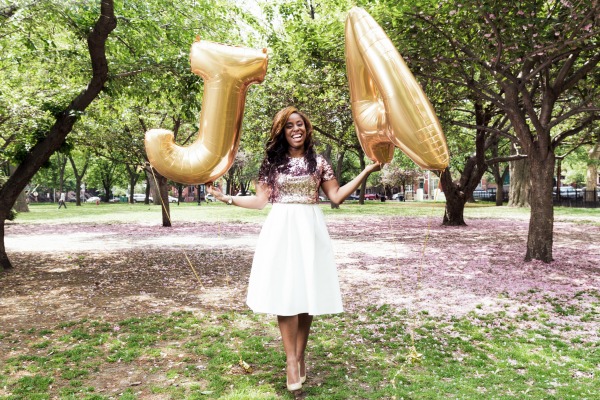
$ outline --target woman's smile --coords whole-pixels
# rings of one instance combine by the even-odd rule
[[[293,113],[288,119],[285,126],[285,136],[290,148],[295,149],[303,149],[306,138],[306,129],[303,118],[299,114]]]

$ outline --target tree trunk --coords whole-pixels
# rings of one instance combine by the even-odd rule
[[[168,179],[160,174],[155,170],[154,172],[158,186],[158,193],[159,197],[155,199],[154,204],[157,204],[161,206],[162,216],[162,227],[171,227],[170,212],[170,204],[168,200]]]
[[[597,143],[589,152],[589,157],[591,161],[588,165],[586,177],[586,183],[585,202],[594,202],[598,200],[596,194],[598,174],[598,160],[600,160],[600,143]]]
[[[442,185],[442,189],[445,195],[446,199],[445,213],[443,219],[443,225],[448,226],[465,226],[466,224],[464,220],[464,208],[466,201],[466,195],[460,188],[460,186],[452,181],[452,177],[449,168],[446,168],[440,176],[440,181]]]
[[[161,206],[162,218],[162,225],[165,227],[171,227],[170,216],[170,211],[168,199],[168,179],[162,175],[152,167],[150,166],[146,172],[148,183],[146,187],[146,201],[148,201],[148,197],[151,190],[153,199],[154,205]]]
[[[70,154],[68,157],[75,175],[76,183],[76,191],[75,189],[76,197],[76,206],[81,206],[81,186],[83,178],[84,177],[89,164],[89,156],[86,156],[86,160],[81,172],[79,173],[77,166],[73,158]]]
[[[497,186],[496,193],[496,206],[503,206],[504,190],[504,178],[508,171],[508,167],[505,167],[504,171],[500,174],[500,165],[497,163],[492,166],[494,177]]]
[[[135,186],[137,182],[139,179],[140,175],[137,171],[136,167],[129,164],[126,164],[126,170],[128,174],[129,180],[129,191],[130,193],[128,201],[129,203],[133,204],[134,202],[133,196],[135,191]]]
[[[338,154],[337,157],[335,171],[335,175],[338,182],[341,182],[341,179],[343,162],[345,154],[345,150],[341,150]],[[330,207],[333,209],[340,209],[339,204],[333,203],[335,202],[330,202]]]
[[[2,238],[0,242],[0,265],[2,265],[2,269],[4,270],[8,270],[13,268],[13,267],[7,254],[6,251],[4,239],[5,227],[5,218],[0,218],[0,234]]]
[[[530,173],[531,170],[529,165],[530,163],[528,159],[524,159],[516,161],[512,161],[509,163],[510,167],[510,190],[509,207],[530,207],[530,194],[531,190]]]
[[[15,211],[19,212],[20,213],[24,213],[29,212],[28,204],[27,203],[25,191],[22,191],[19,195],[15,203],[14,207]]]
[[[110,178],[106,180],[103,180],[104,196],[104,202],[109,203],[111,194],[112,182],[114,182]]]
[[[81,206],[81,193],[82,177],[76,175],[76,187],[75,194],[76,206]]]
[[[561,179],[562,173],[562,157],[557,157],[555,162],[556,164],[556,183],[555,187],[557,188],[556,191],[556,198],[559,202],[560,198],[560,187],[562,187],[562,177]]]
[[[56,154],[58,155],[57,156],[59,175],[59,193],[63,193],[64,191],[64,184],[66,167],[68,159],[66,155],[60,153],[60,152]]]
[[[54,124],[47,133],[45,137],[32,147],[20,164],[15,173],[11,175],[6,183],[0,190],[0,221],[1,226],[0,235],[0,268],[7,269],[12,267],[5,250],[4,239],[4,221],[8,216],[17,198],[34,175],[49,159],[53,153],[59,149],[72,129],[78,117],[91,103],[99,94],[108,78],[108,68],[105,45],[108,36],[116,26],[117,22],[114,12],[114,0],[103,0],[100,4],[100,16],[91,31],[87,39],[92,69],[92,76],[90,82],[82,92],[61,112],[57,116]]]
[[[596,195],[597,191],[597,184],[598,168],[596,164],[590,164],[587,169],[586,180],[586,184],[585,197],[584,201],[589,202],[594,202],[598,200]]]
[[[552,192],[555,155],[551,152],[545,152],[544,156],[539,155],[539,150],[533,150],[528,156],[530,172],[530,176],[535,178],[535,182],[530,184],[531,190],[531,196],[530,203],[531,209],[525,261],[530,261],[533,259],[540,260],[547,263],[552,261],[553,231],[553,215]]]
[[[366,177],[362,182],[360,186],[360,189],[359,204],[364,204],[364,196],[366,191],[367,179]],[[361,172],[366,167],[366,163],[364,158],[364,154],[359,157],[360,162],[360,166]]]
[[[464,209],[466,202],[473,199],[473,193],[481,181],[481,179],[487,168],[485,161],[485,132],[479,130],[476,135],[476,154],[467,158],[459,180],[455,183],[448,167],[441,174],[440,178],[446,198],[446,204],[443,225],[452,226],[461,226],[466,225],[464,218]]]
[[[177,204],[179,205],[182,200],[183,184],[178,183],[177,186],[177,192],[178,190],[177,196],[177,200],[178,198]]]
[[[21,213],[25,212],[29,212],[29,211],[26,194],[24,189],[18,196],[14,206],[14,210]],[[14,166],[9,166],[9,171],[11,174],[14,172],[15,168]]]

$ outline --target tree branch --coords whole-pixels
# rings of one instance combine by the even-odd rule
[[[600,120],[600,116],[594,115],[592,114],[587,118],[582,121],[580,125],[572,129],[563,132],[558,135],[553,139],[552,138],[551,144],[552,148],[556,148],[558,146],[567,138],[575,135],[579,133],[591,125],[595,120]]]
[[[92,69],[92,76],[86,88],[57,116],[54,124],[47,133],[44,139],[35,144],[11,176],[4,187],[0,191],[0,218],[4,219],[19,195],[31,178],[63,143],[81,114],[98,95],[103,88],[108,76],[108,65],[106,57],[106,43],[108,36],[116,26],[113,0],[102,0],[100,7],[100,15],[89,35],[87,40]]]
[[[476,125],[465,123],[458,121],[452,121],[453,125],[459,126],[470,129],[484,131],[494,134],[496,134],[506,138],[512,141],[516,141],[517,140],[515,136],[510,134],[506,130],[502,130],[497,128],[486,126]]]
[[[596,112],[600,112],[600,107],[591,107],[579,106],[581,107],[576,107],[568,112],[561,115],[554,119],[548,126],[549,130],[554,127],[568,119],[578,114],[590,112],[592,113]]]
[[[594,57],[590,58],[581,68],[573,73],[566,81],[561,89],[565,91],[573,87],[581,79],[595,68],[600,61],[600,53],[597,53]]]
[[[492,164],[502,162],[507,162],[516,161],[524,159],[526,159],[528,156],[524,154],[519,154],[515,155],[498,157],[491,158],[485,161],[487,165],[488,164]]]

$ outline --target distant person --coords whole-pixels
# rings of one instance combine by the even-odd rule
[[[66,198],[66,194],[64,192],[62,193],[61,194],[58,203],[59,205],[59,209],[64,206],[65,210],[67,208],[66,205],[66,201],[65,203]]]

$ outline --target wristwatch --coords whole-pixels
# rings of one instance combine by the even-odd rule
[[[227,202],[226,201],[227,205],[232,205],[233,203],[233,197],[231,196],[229,196],[229,198]]]

